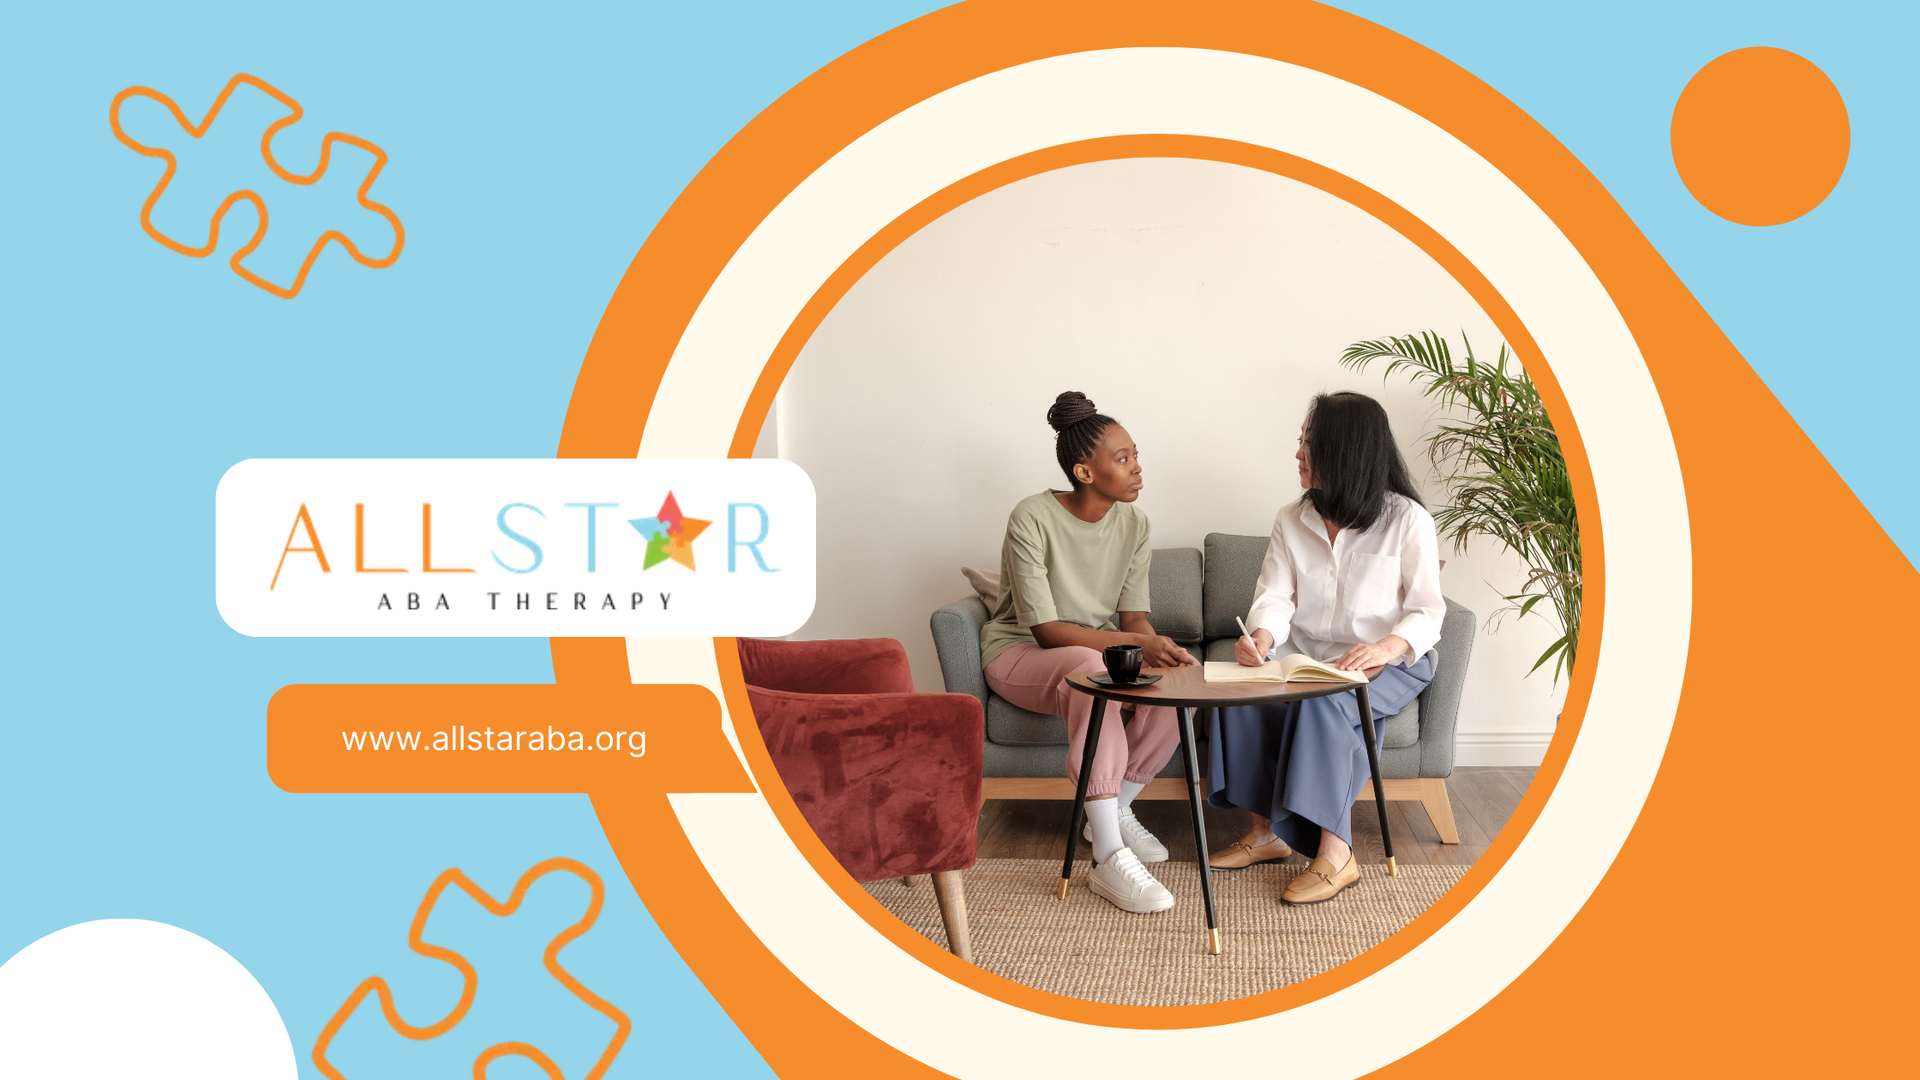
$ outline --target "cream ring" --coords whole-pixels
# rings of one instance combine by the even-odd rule
[[[1530,331],[1565,394],[1587,452],[1605,531],[1607,606],[1586,720],[1549,802],[1508,862],[1460,913],[1403,957],[1345,989],[1283,1013],[1240,1022],[1250,1045],[1287,1045],[1290,1075],[1346,1078],[1376,1069],[1427,1043],[1485,1004],[1546,949],[1591,894],[1637,817],[1665,750],[1679,697],[1691,622],[1691,564],[1687,507],[1675,448],[1653,381],[1623,318],[1574,246],[1518,187],[1454,136],[1387,98],[1311,69],[1238,53],[1144,47],[1070,54],[1008,68],[954,87],[902,111],[849,144],[793,190],[739,247],[694,314],[666,369],[639,448],[642,456],[723,456],[765,362],[813,293],[857,248],[911,206],[954,181],[1016,156],[1067,143],[1124,134],[1188,134],[1268,146],[1333,169],[1387,196],[1434,228],[1485,275]],[[954,1076],[1055,1076],[1084,1062],[1085,1036],[1097,1033],[1139,1068],[1185,1068],[1218,1050],[1213,1029],[1096,1028],[1023,1010],[953,982],[899,949],[845,905],[790,843],[746,866],[732,859],[735,837],[784,835],[760,795],[675,795],[674,807],[715,882],[767,947],[830,1005],[898,1049]],[[720,683],[712,654],[637,641],[629,651],[635,679]],[[993,1031],[991,1040],[954,1040],[954,1030]]]

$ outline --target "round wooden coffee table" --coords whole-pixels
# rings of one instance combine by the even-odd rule
[[[1095,698],[1082,750],[1082,762],[1062,867],[1058,897],[1065,900],[1082,829],[1092,755],[1089,748],[1097,746],[1107,702],[1175,707],[1180,723],[1180,753],[1188,786],[1211,954],[1222,953],[1222,939],[1213,895],[1203,813],[1203,798],[1193,724],[1193,710],[1242,705],[1281,704],[1356,690],[1389,876],[1397,876],[1387,818],[1378,759],[1376,731],[1367,684],[1312,682],[1205,682],[1201,665],[1146,669],[1142,673],[1163,676],[1157,683],[1144,687],[1105,686],[1093,681],[1090,673],[1073,674],[1066,680],[1074,689]],[[1366,669],[1369,680],[1377,676],[1381,668]]]

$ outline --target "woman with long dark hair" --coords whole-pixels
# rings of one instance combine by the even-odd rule
[[[1440,591],[1436,526],[1417,495],[1382,406],[1362,393],[1334,393],[1314,397],[1295,454],[1302,497],[1279,510],[1243,637],[1237,643],[1236,660],[1254,667],[1277,655],[1303,654],[1348,671],[1385,665],[1368,690],[1376,717],[1392,715],[1411,703],[1433,678],[1433,655],[1446,609]],[[1214,868],[1233,869],[1283,859],[1297,849],[1312,860],[1280,898],[1295,905],[1329,900],[1359,877],[1351,845],[1350,808],[1370,777],[1355,693],[1349,691],[1298,703],[1216,709],[1211,727],[1209,800],[1215,807],[1241,807],[1254,813],[1252,831],[1210,858]]]
[[[1170,759],[1180,739],[1172,708],[1136,706],[1131,724],[1104,723],[1089,766],[1081,757],[1093,699],[1066,684],[1069,674],[1104,671],[1103,648],[1113,645],[1140,645],[1147,668],[1198,663],[1181,645],[1155,632],[1149,620],[1150,525],[1134,504],[1143,486],[1138,450],[1127,431],[1077,391],[1060,394],[1047,417],[1056,434],[1056,459],[1073,486],[1067,492],[1048,490],[1022,500],[1010,514],[1001,560],[1001,589],[993,616],[980,633],[985,679],[992,691],[1022,709],[1064,717],[1068,728],[1067,777],[1077,782],[1082,767],[1091,768],[1086,806],[1095,867],[1088,880],[1089,889],[1126,911],[1151,912],[1173,907],[1174,898],[1141,864],[1167,860],[1167,850],[1132,814],[1130,802]]]

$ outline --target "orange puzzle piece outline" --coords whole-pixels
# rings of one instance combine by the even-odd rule
[[[459,1000],[446,1017],[425,1027],[408,1024],[399,1015],[388,984],[379,976],[371,976],[359,984],[319,1034],[311,1055],[316,1067],[331,1080],[349,1080],[326,1059],[326,1051],[337,1033],[369,993],[376,994],[383,1014],[392,1030],[410,1039],[428,1040],[446,1033],[464,1018],[476,997],[478,977],[470,962],[454,950],[424,942],[421,937],[428,917],[446,888],[455,884],[495,916],[506,917],[516,912],[531,885],[546,874],[563,869],[589,883],[592,898],[584,917],[555,936],[543,952],[544,965],[552,976],[587,1005],[616,1022],[617,1031],[584,1080],[600,1080],[630,1035],[631,1021],[622,1011],[595,995],[558,964],[558,953],[565,945],[587,932],[596,921],[604,900],[604,883],[594,871],[576,860],[555,857],[539,863],[523,874],[504,903],[497,902],[456,867],[437,876],[417,909],[407,937],[413,952],[449,963],[462,973],[463,987]],[[536,1063],[553,1080],[564,1080],[558,1065],[534,1045],[509,1040],[488,1047],[474,1060],[473,1080],[486,1080],[486,1069],[492,1061],[505,1056],[522,1056]]]
[[[276,160],[269,146],[276,133],[302,119],[305,111],[298,102],[258,77],[237,73],[225,86],[201,122],[194,126],[171,97],[146,87],[128,87],[117,94],[110,105],[110,125],[116,138],[134,152],[166,161],[166,171],[141,208],[141,227],[150,237],[177,253],[200,259],[214,252],[225,213],[242,198],[254,204],[260,218],[255,234],[229,261],[230,268],[246,281],[283,299],[297,297],[312,266],[328,241],[337,241],[357,264],[376,269],[392,266],[404,247],[404,229],[395,212],[369,198],[367,194],[388,161],[385,151],[370,141],[340,132],[328,132],[322,139],[318,168],[304,177],[285,170]],[[395,239],[391,253],[382,259],[368,259],[344,233],[330,229],[323,233],[310,249],[290,288],[284,289],[246,269],[241,262],[256,249],[267,233],[269,220],[265,200],[249,188],[231,192],[212,215],[207,243],[198,249],[171,239],[151,224],[150,213],[169,186],[178,164],[172,152],[142,144],[125,133],[120,124],[120,107],[131,96],[142,96],[166,106],[180,127],[196,140],[207,132],[233,92],[243,83],[258,88],[291,110],[290,114],[267,127],[260,141],[264,162],[278,178],[297,185],[312,185],[322,178],[329,167],[331,144],[342,141],[374,154],[375,162],[356,192],[359,205],[384,217],[394,229]]]

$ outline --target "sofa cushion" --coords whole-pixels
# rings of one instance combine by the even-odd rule
[[[986,708],[986,738],[994,743],[1012,746],[1064,746],[1066,742],[1066,726],[1063,720],[1054,716],[1030,712],[1012,704],[996,694],[989,694]]]
[[[962,565],[961,572],[990,613],[996,608],[1000,591],[1000,576],[998,570],[983,570]]]
[[[1251,608],[1256,583],[1269,543],[1269,538],[1213,533],[1205,537],[1205,580],[1203,590],[1204,636],[1209,639],[1225,637],[1238,638],[1240,631],[1235,619],[1246,616]]]
[[[1420,702],[1418,697],[1404,709],[1379,723],[1376,732],[1381,750],[1417,745],[1420,735]],[[1221,638],[1208,642],[1205,649],[1205,660],[1218,662],[1230,662],[1234,660],[1235,643],[1239,639],[1237,634],[1231,638]]]
[[[1234,637],[1216,638],[1205,645],[1203,653],[1203,662],[1230,662],[1236,659],[1236,643],[1238,639],[1237,631]]]
[[[1420,703],[1417,697],[1399,713],[1387,718],[1377,731],[1381,749],[1392,749],[1416,745],[1419,740],[1419,717]]]
[[[1154,549],[1149,574],[1151,621],[1156,631],[1182,644],[1197,644],[1203,639],[1202,611],[1203,569],[1201,552],[1192,548]]]

